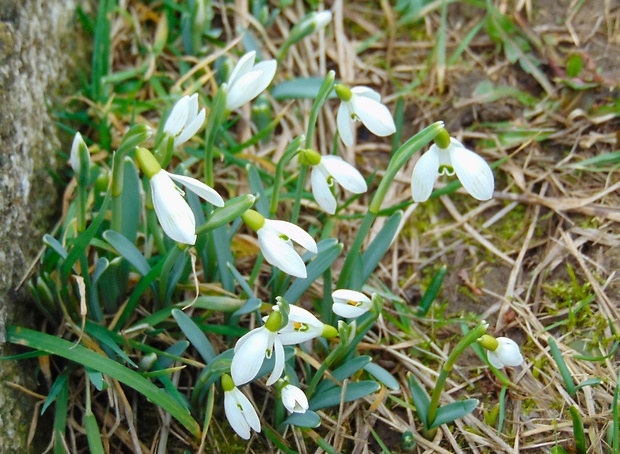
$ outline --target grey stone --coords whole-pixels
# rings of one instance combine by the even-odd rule
[[[0,332],[0,341],[4,341],[4,326],[10,324],[29,325],[28,314],[34,313],[27,291],[19,286],[42,245],[42,234],[49,230],[53,216],[57,214],[59,203],[58,189],[51,178],[50,171],[66,163],[57,161],[56,153],[61,146],[49,107],[58,102],[69,75],[76,66],[75,55],[81,54],[74,49],[80,42],[75,36],[75,13],[77,0],[0,0],[0,220]],[[0,365],[0,453],[27,453],[26,440],[34,414],[33,399],[9,384],[14,383],[32,390],[34,383],[33,363],[4,361]],[[14,353],[8,345],[2,345],[2,354]]]

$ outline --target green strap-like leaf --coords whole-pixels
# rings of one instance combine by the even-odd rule
[[[338,386],[327,391],[321,394],[316,395],[309,403],[311,410],[316,411],[327,407],[339,405],[341,401],[348,402],[359,399],[378,391],[381,387],[376,381],[369,380],[347,384],[346,392],[344,396],[342,394],[342,387]]]
[[[172,309],[172,315],[177,322],[180,328],[187,337],[189,341],[197,350],[207,364],[211,362],[216,356],[215,352],[208,339],[199,327],[192,321],[190,317],[180,310],[176,309]]]
[[[80,345],[76,345],[66,340],[25,328],[10,326],[6,330],[7,341],[13,343],[48,352],[62,357],[103,373],[136,390],[152,402],[167,411],[176,419],[196,438],[200,438],[201,428],[188,411],[181,406],[171,396],[137,373],[106,357],[96,353]]]
[[[429,428],[430,429],[437,427],[443,424],[449,423],[455,420],[463,417],[470,413],[478,406],[479,402],[477,399],[466,399],[468,400],[454,402],[443,406],[439,408],[434,421]]]

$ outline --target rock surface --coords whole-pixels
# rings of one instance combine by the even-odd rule
[[[28,292],[19,286],[42,245],[41,236],[49,230],[53,217],[58,210],[58,191],[49,172],[65,164],[57,162],[57,152],[61,145],[50,112],[50,106],[58,102],[63,87],[67,87],[68,75],[75,66],[73,59],[79,40],[75,39],[75,13],[77,0],[0,0],[0,220],[0,341],[4,341],[4,325],[11,324],[29,325],[28,315],[35,311],[28,301]],[[35,381],[33,368],[26,362],[2,361],[0,365],[0,453],[27,453],[26,440],[35,412],[33,399],[9,385],[13,383],[32,389]],[[1,352],[6,355],[14,352],[5,344]]]

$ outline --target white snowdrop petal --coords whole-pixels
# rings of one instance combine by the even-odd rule
[[[332,192],[327,180],[327,176],[316,166],[314,166],[311,173],[311,182],[312,192],[316,202],[324,211],[330,214],[335,214],[337,206],[337,202]]]
[[[176,187],[166,172],[162,170],[153,176],[150,180],[153,204],[156,214],[164,232],[175,241],[186,244],[192,245],[196,242],[195,227],[195,218],[193,212]]]
[[[235,353],[231,365],[231,376],[235,385],[242,385],[254,379],[258,373],[264,361],[266,352],[268,345],[268,332],[266,328],[262,327],[251,331],[252,335],[248,337],[240,347],[235,349]]]
[[[372,301],[366,295],[360,292],[352,290],[346,289],[338,289],[333,292],[332,295],[334,302],[346,304],[350,301],[369,303]]]
[[[290,244],[286,242],[274,232],[268,229],[261,228],[257,232],[260,248],[267,262],[288,274],[296,277],[307,278],[307,273],[306,266],[301,258]]]
[[[221,196],[213,189],[204,183],[194,178],[186,176],[168,173],[169,177],[180,183],[203,199],[214,205],[219,207],[224,206],[224,202]]]
[[[174,136],[178,135],[183,128],[186,123],[188,116],[188,110],[189,96],[183,96],[174,106],[164,126],[164,132],[170,134]]]
[[[237,398],[238,403],[241,407],[246,420],[250,427],[255,431],[259,433],[261,432],[261,427],[259,417],[254,407],[250,401],[241,391],[237,389],[238,393]]]
[[[279,337],[276,333],[272,333],[274,338],[273,346],[275,358],[274,359],[274,368],[269,378],[266,383],[267,387],[273,385],[282,375],[284,370],[285,356],[282,342]]]
[[[351,101],[353,111],[364,125],[374,134],[380,137],[391,135],[396,131],[395,123],[389,110],[385,105],[371,98],[357,95],[352,97]]]
[[[314,240],[305,230],[298,226],[289,222],[278,220],[267,220],[266,218],[265,222],[272,229],[281,234],[283,234],[312,253],[317,253],[317,246]]]
[[[206,117],[206,112],[203,108],[183,129],[183,130],[179,135],[174,138],[174,146],[176,147],[182,145],[193,137],[203,125]]]
[[[367,192],[367,185],[365,180],[361,174],[356,168],[339,157],[335,156],[323,156],[320,164],[323,164],[329,174],[345,189],[356,194]]]
[[[238,399],[234,392],[236,391],[243,395],[236,387],[232,390],[224,393],[224,404],[225,414],[233,430],[243,439],[248,440],[251,434],[249,425],[238,405],[239,404]]]
[[[468,193],[478,200],[488,200],[492,197],[494,188],[494,178],[492,170],[485,160],[475,153],[463,147],[459,147],[451,145],[449,149],[451,162],[457,176]]]
[[[380,102],[381,100],[381,96],[378,92],[374,90],[369,87],[363,86],[358,86],[351,89],[352,93],[358,96],[365,97],[375,101]]]
[[[251,70],[254,64],[256,53],[255,51],[250,51],[242,56],[234,68],[230,76],[228,81],[228,85],[231,86],[235,84],[238,78]]]
[[[337,127],[339,135],[345,146],[351,146],[354,141],[354,122],[351,118],[351,113],[348,108],[345,102],[342,102],[339,108],[337,115]]]
[[[362,315],[368,311],[371,308],[365,305],[359,306],[355,306],[345,303],[334,303],[332,307],[333,312],[338,315],[345,318],[356,318]]]
[[[432,192],[435,181],[437,179],[439,166],[439,155],[436,146],[432,146],[429,150],[419,158],[412,173],[411,187],[412,191],[412,197],[415,202],[424,202],[429,198]]]

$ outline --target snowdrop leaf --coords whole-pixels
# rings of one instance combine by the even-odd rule
[[[348,402],[362,398],[370,394],[377,392],[381,387],[377,382],[371,380],[359,381],[361,382],[348,383],[347,386],[346,393],[342,397],[342,387],[340,386],[335,387],[321,394],[317,395],[309,402],[310,406],[310,410],[314,411],[333,406],[339,405],[341,401]]]
[[[363,254],[362,259],[363,263],[362,276],[362,282],[366,282],[391,245],[399,228],[402,219],[403,213],[402,211],[397,211],[390,217],[383,227],[380,232],[373,240]]]
[[[180,310],[176,309],[172,309],[172,315],[177,322],[180,328],[186,336],[188,340],[196,349],[202,357],[207,365],[208,364],[215,359],[216,355],[214,350],[209,341],[201,329],[192,321],[190,317]]]
[[[142,276],[147,275],[151,268],[141,252],[124,236],[120,233],[112,230],[108,230],[103,233],[103,238],[115,248],[121,256],[127,260]]]
[[[304,413],[293,413],[281,424],[286,425],[293,425],[298,427],[311,428],[315,428],[320,426],[321,422],[320,416],[316,412],[308,410]]]
[[[435,420],[430,425],[429,429],[435,428],[443,424],[449,423],[455,420],[463,417],[470,413],[477,408],[479,401],[476,399],[466,399],[468,400],[453,402],[438,408]]]

